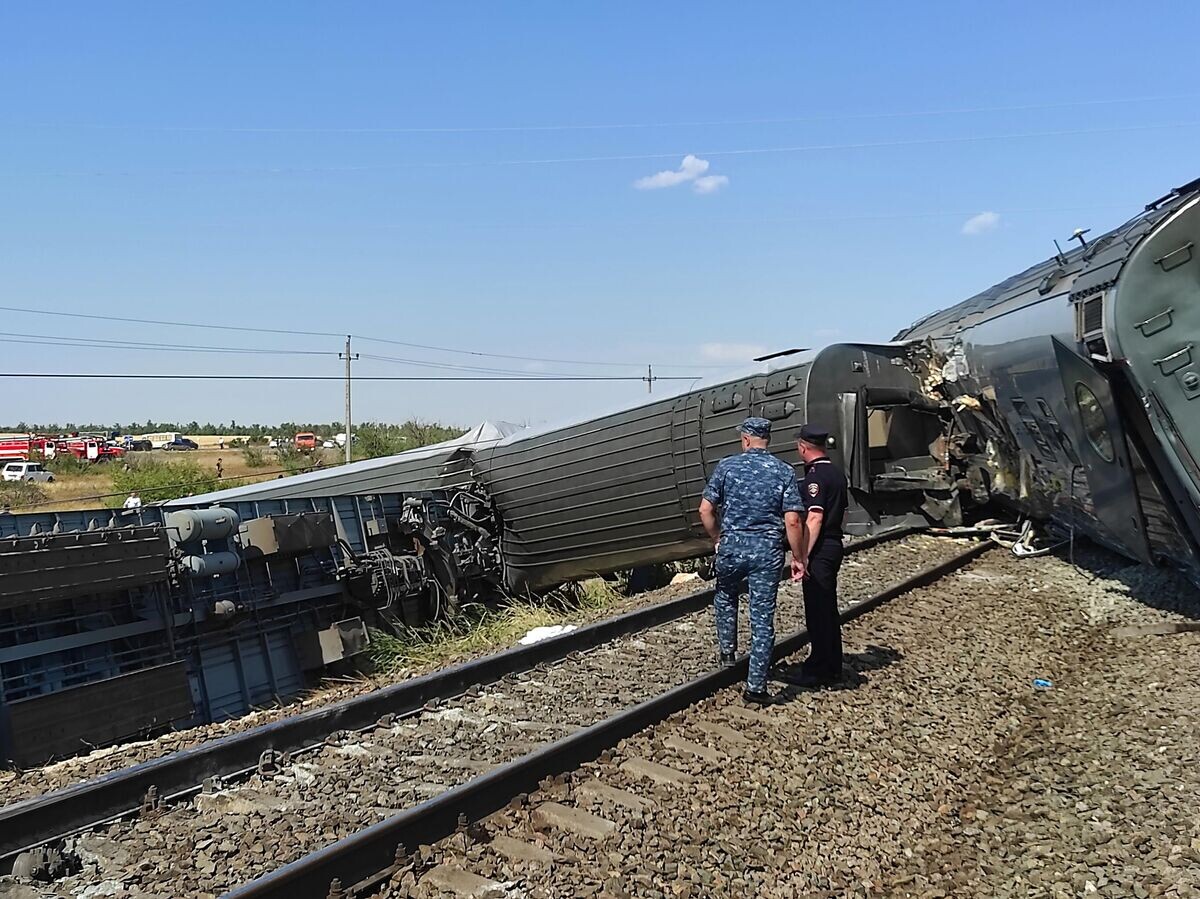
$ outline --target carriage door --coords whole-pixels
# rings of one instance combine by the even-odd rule
[[[1067,414],[1060,419],[1064,427],[1073,431],[1074,443],[1090,489],[1094,516],[1108,532],[1109,537],[1131,554],[1146,562],[1151,560],[1125,437],[1111,388],[1105,375],[1056,339],[1052,339],[1063,384]]]

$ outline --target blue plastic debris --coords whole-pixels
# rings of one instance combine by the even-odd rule
[[[1051,680],[1044,678],[1037,678],[1033,680],[1033,685],[1036,690],[1047,690],[1053,688],[1053,683]]]

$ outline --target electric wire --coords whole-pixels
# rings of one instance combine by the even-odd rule
[[[190,133],[308,134],[492,134],[499,133],[631,130],[696,127],[718,127],[813,123],[839,121],[917,118],[988,113],[1022,112],[1193,100],[1198,94],[1182,94],[1137,97],[1067,100],[1059,102],[912,110],[817,114],[805,116],[734,119],[608,123],[563,123],[520,125],[427,126],[407,127],[302,127],[165,125],[37,122],[6,127],[72,130],[169,132]]]
[[[262,328],[238,325],[191,322],[102,315],[93,313],[82,313],[4,305],[0,305],[0,311],[46,316],[173,327],[211,329],[243,332],[343,338],[349,336],[354,340],[376,342],[436,352],[520,361],[606,367],[645,368],[646,362],[618,362],[611,360],[570,360],[497,353],[394,340],[363,335],[332,332]],[[696,365],[681,363],[658,366],[664,368],[728,368],[733,366],[723,365]]]
[[[205,345],[165,344],[104,338],[80,338],[52,335],[42,335],[8,332],[0,332],[0,342],[44,346],[61,346],[86,348],[206,353],[235,353],[257,355],[289,355],[338,356],[337,351],[236,347],[224,347]]]
[[[260,471],[244,475],[226,475],[219,477],[213,477],[198,481],[161,485],[146,488],[144,492],[151,493],[162,490],[170,490],[209,485],[214,482],[229,481],[243,481],[255,478],[263,478],[281,474],[288,475],[306,474],[318,469],[309,468],[309,470],[298,472],[287,469],[278,469],[267,471]],[[113,492],[66,498],[53,499],[21,504],[19,511],[29,508],[92,500],[106,499],[128,495],[130,491]],[[340,462],[320,470],[336,470]],[[124,510],[118,508],[110,510],[115,514],[121,514]],[[147,506],[166,501],[148,501]],[[114,464],[110,462],[102,464]]]
[[[260,381],[345,382],[345,375],[214,374],[79,372],[0,372],[0,379],[93,379],[116,380],[164,380],[207,381],[213,380]],[[538,381],[557,382],[647,382],[648,375],[555,375],[551,376],[533,375],[510,376],[470,375],[406,375],[400,376],[354,375],[353,382],[506,382],[534,382]],[[698,375],[653,375],[652,381],[697,381]]]
[[[409,169],[446,169],[480,167],[507,167],[629,161],[677,160],[689,154],[706,158],[919,147],[942,145],[956,145],[1052,137],[1082,137],[1188,128],[1199,126],[1200,121],[1185,121],[1093,128],[1059,129],[988,134],[841,143],[825,143],[716,150],[679,150],[668,152],[581,156],[443,161],[409,161],[383,164],[332,166],[277,166],[206,168],[45,170],[32,172],[4,171],[0,175],[27,176],[171,176],[328,174],[391,171]]]

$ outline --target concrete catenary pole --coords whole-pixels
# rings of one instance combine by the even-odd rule
[[[345,462],[351,462],[352,446],[352,386],[351,364],[353,357],[351,353],[351,335],[347,334],[343,356],[345,363]]]

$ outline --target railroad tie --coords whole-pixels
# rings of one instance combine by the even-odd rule
[[[765,724],[770,723],[774,720],[768,716],[752,710],[732,704],[721,709],[721,712],[730,716],[752,724]]]
[[[620,765],[620,769],[632,775],[651,780],[660,784],[678,786],[692,783],[696,778],[692,775],[640,757],[636,757],[627,760]]]
[[[657,804],[651,799],[608,785],[597,779],[590,779],[576,786],[574,792],[576,800],[582,803],[592,803],[616,805],[635,812],[645,811],[654,808]]]
[[[464,899],[500,899],[506,895],[506,888],[500,883],[470,872],[451,864],[444,864],[430,870],[421,879],[421,883]]]
[[[728,760],[729,756],[726,752],[687,740],[673,734],[666,737],[663,742],[667,748],[691,755],[704,761],[716,764]]]
[[[534,809],[530,816],[530,821],[535,830],[561,830],[590,840],[603,841],[613,834],[617,829],[616,823],[578,808],[566,806],[553,802],[545,802]]]
[[[705,720],[697,723],[696,727],[700,730],[729,744],[738,745],[749,743],[749,739],[741,732],[722,724]]]
[[[492,849],[509,860],[514,862],[547,864],[554,861],[554,856],[552,852],[541,846],[502,834],[493,835],[489,845]]]

